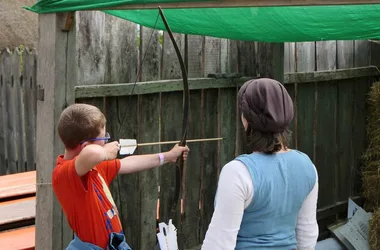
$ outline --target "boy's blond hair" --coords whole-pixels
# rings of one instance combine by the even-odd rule
[[[58,125],[58,133],[60,138],[64,144],[67,149],[73,149],[78,146],[81,142],[91,138],[95,138],[100,134],[101,130],[105,125],[106,121],[104,114],[96,107],[91,105],[77,103],[79,104],[73,104],[66,108],[61,114]]]

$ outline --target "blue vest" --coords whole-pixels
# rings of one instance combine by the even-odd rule
[[[250,205],[245,209],[240,228],[237,238],[236,249],[265,250],[289,250],[296,249],[295,226],[296,228],[297,215],[304,201],[315,185],[316,179],[316,175],[312,162],[307,155],[296,150],[290,152],[267,155],[263,153],[255,153],[247,155],[241,155],[235,159],[245,164],[252,178],[254,189],[253,199]]]

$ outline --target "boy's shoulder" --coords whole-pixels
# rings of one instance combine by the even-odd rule
[[[75,158],[73,159],[64,159],[64,155],[59,155],[56,159],[56,163],[54,168],[52,172],[52,183],[53,187],[59,184],[60,183],[65,183],[65,180],[70,179],[72,174],[76,174],[75,165]]]
[[[60,155],[56,158],[55,168],[53,169],[53,173],[59,172],[60,169],[67,166],[74,166],[75,168],[75,158],[73,159],[64,159],[64,154]]]

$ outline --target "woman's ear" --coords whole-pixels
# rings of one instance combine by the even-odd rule
[[[246,132],[248,127],[248,122],[247,121],[243,115],[243,112],[241,115],[241,119],[243,126],[245,130]]]

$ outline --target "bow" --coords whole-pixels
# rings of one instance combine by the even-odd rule
[[[187,129],[188,121],[189,98],[190,94],[189,91],[187,71],[185,65],[185,63],[181,55],[181,53],[175,40],[172,32],[167,21],[162,9],[158,7],[160,15],[170,38],[175,49],[180,65],[182,73],[183,82],[184,88],[183,93],[184,97],[183,110],[183,114],[182,135],[181,140],[179,144],[181,146],[185,146],[186,144]],[[181,157],[177,160],[176,167],[176,186],[173,204],[171,208],[171,213],[174,218],[176,209],[178,202],[180,198],[181,189],[184,190],[182,184],[184,164],[183,157]],[[181,208],[181,223],[183,222],[184,214]]]
[[[181,139],[179,143],[180,146],[185,146],[186,144],[187,131],[188,121],[188,114],[190,98],[190,93],[189,89],[187,72],[184,60],[183,60],[182,56],[169,25],[163,12],[161,8],[158,6],[159,12],[152,33],[149,39],[148,44],[149,45],[158,21],[158,17],[160,15],[176,52],[180,64],[182,75],[184,88],[183,93],[183,115],[182,134]],[[179,157],[176,163],[176,185],[173,204],[171,208],[170,213],[172,217],[176,217],[176,209],[178,202],[180,199],[181,188],[183,191],[183,184],[182,186],[184,164],[183,157]],[[131,97],[137,84],[138,78],[141,72],[141,65],[143,64],[148,47],[147,48],[144,54],[131,92],[129,101],[131,101]],[[182,224],[184,217],[184,213],[181,208],[181,219],[180,223]],[[119,123],[122,124],[126,116],[126,111],[124,117]],[[156,220],[157,226],[156,230],[158,230],[158,221]]]

